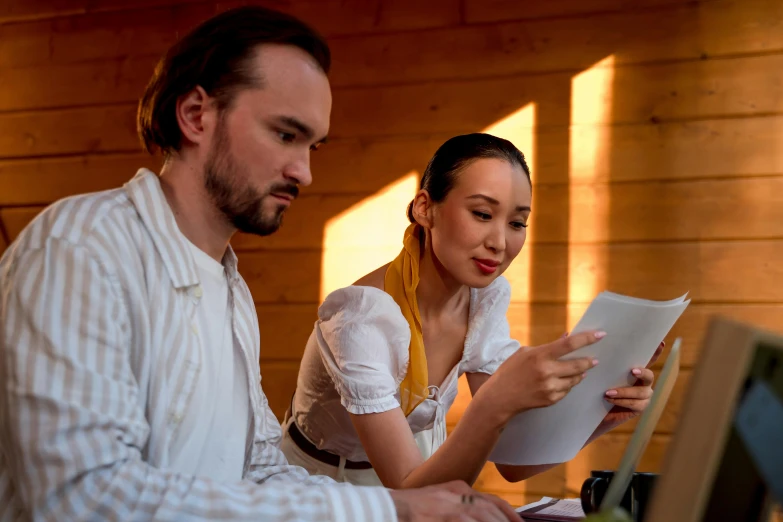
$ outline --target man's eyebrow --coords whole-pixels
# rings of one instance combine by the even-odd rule
[[[298,119],[294,117],[288,116],[282,116],[278,118],[279,122],[295,129],[302,134],[303,134],[306,139],[311,139],[314,135],[314,131],[309,126]]]
[[[283,116],[278,119],[279,121],[284,124],[295,129],[303,135],[306,140],[312,140],[315,134],[312,128],[295,117]],[[328,140],[328,136],[325,136],[316,142],[318,144],[325,144]]]

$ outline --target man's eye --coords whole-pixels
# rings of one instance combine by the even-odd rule
[[[294,142],[296,138],[295,134],[290,133],[281,131],[280,132],[279,130],[278,135],[282,141],[286,143],[290,143]]]

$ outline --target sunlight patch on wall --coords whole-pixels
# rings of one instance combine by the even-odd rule
[[[581,190],[579,185],[594,183],[597,170],[609,161],[611,104],[614,56],[605,59],[572,78],[569,174],[569,269],[568,300],[569,304],[590,302],[596,294],[604,289],[607,281],[606,272],[605,246],[592,244],[578,244],[578,237],[596,236],[598,231],[608,226],[607,211],[609,203],[607,197],[596,199],[597,191]],[[574,318],[569,318],[569,326],[573,325]]]
[[[610,202],[608,192],[599,198],[599,191],[591,190],[590,185],[596,183],[610,160],[612,91],[614,75],[614,57],[610,56],[574,77],[572,83],[569,169],[568,329],[572,329],[584,311],[583,303],[588,303],[600,292],[606,289],[608,268],[605,244],[584,243],[584,238],[598,238],[608,225],[609,209]],[[595,456],[603,451],[599,443],[593,443],[566,465],[566,486],[568,494],[577,494],[585,477],[589,477],[596,461]]]
[[[420,175],[415,171],[408,174],[329,220],[324,227],[320,297],[321,301],[331,292],[339,288],[350,285],[359,278],[394,259],[400,253],[404,231],[409,223],[406,216],[406,208],[417,192]]]
[[[530,291],[531,285],[531,259],[533,247],[532,240],[535,233],[535,190],[534,188],[531,221],[531,225],[527,230],[527,236],[526,243],[519,254],[506,271],[505,276],[511,284],[512,290],[512,305],[509,315],[509,321],[515,331],[517,340],[524,345],[530,343],[530,316],[529,303],[531,299]],[[508,116],[487,127],[482,131],[511,141],[524,154],[535,184],[536,175],[535,164],[535,137],[536,103],[529,103]]]

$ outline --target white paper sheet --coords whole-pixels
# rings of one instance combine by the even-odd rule
[[[517,415],[508,423],[490,457],[490,461],[503,464],[524,465],[550,464],[564,462],[573,459],[613,405],[603,399],[605,392],[616,387],[632,385],[635,380],[630,373],[631,368],[646,366],[657,348],[690,302],[685,296],[666,302],[643,300],[603,291],[590,305],[571,333],[577,333],[589,330],[604,330],[608,335],[599,342],[576,351],[563,358],[596,357],[600,364],[587,372],[586,378],[571,390],[565,398],[553,406],[531,410]]]
[[[543,497],[541,500],[521,507],[516,510],[520,515],[525,516],[525,512],[537,507],[545,505],[547,506],[534,512],[538,515],[554,515],[564,517],[572,517],[576,520],[584,519],[586,515],[583,510],[579,499],[555,499],[548,497]]]

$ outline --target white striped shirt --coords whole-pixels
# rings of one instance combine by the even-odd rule
[[[235,339],[243,352],[252,410],[246,441],[243,480],[231,484],[168,470],[170,445],[185,411],[200,406],[189,400],[196,376],[204,369],[193,345],[192,323],[199,298],[197,268],[154,173],[143,169],[123,188],[65,199],[52,205],[31,223],[0,259],[0,520],[198,520],[331,521],[397,520],[390,494],[384,488],[362,488],[335,483],[325,477],[309,477],[304,469],[288,465],[278,447],[282,433],[259,384],[259,332],[252,296],[236,268],[236,257],[229,247],[224,262],[229,281]]]

